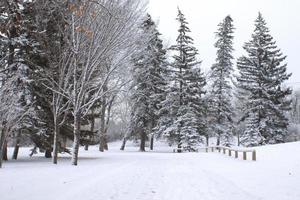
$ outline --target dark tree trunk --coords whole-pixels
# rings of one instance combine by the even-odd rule
[[[105,135],[104,142],[104,148],[107,152],[108,150],[108,146],[107,137]]]
[[[72,165],[75,165],[75,167],[78,163],[78,156],[80,140],[80,116],[82,116],[78,113],[74,115],[74,139],[73,144],[72,161]]]
[[[100,141],[99,150],[100,152],[104,152],[105,146],[105,111],[106,109],[104,105],[103,104],[101,109],[100,125]]]
[[[105,147],[104,149],[105,144],[105,140],[104,135],[101,134],[100,137],[100,141],[99,150],[100,152],[104,152],[104,151]]]
[[[106,103],[103,103],[101,109],[100,124],[100,141],[99,150],[100,152],[104,152],[105,146],[105,120],[106,106],[104,104]]]
[[[206,136],[206,146],[209,146],[209,136]]]
[[[2,162],[3,162],[2,158],[3,152],[3,148],[2,147],[4,146],[0,145],[0,168],[2,168]]]
[[[237,133],[238,145],[239,147],[240,145],[240,135],[239,130]]]
[[[140,151],[143,152],[145,152],[145,148],[146,138],[146,134],[143,130],[141,133]]]
[[[123,140],[120,150],[124,151],[125,149],[126,144],[127,140],[127,137],[124,137]]]
[[[52,151],[48,149],[45,151],[45,158],[52,158]]]
[[[0,168],[2,168],[2,160],[3,162],[2,157],[3,149],[1,145],[0,146]]]
[[[16,138],[14,150],[13,154],[12,159],[17,160],[18,156],[19,149],[20,145],[20,138],[22,129],[21,131],[21,129],[19,130],[18,131]]]
[[[154,135],[152,134],[150,138],[150,150],[153,150],[154,144]]]
[[[221,145],[220,144],[220,133],[218,133],[217,136],[217,146]]]
[[[14,149],[13,155],[12,159],[17,160],[18,156],[19,148],[20,146],[19,141],[16,141],[16,143]]]
[[[0,138],[0,168],[2,168],[2,163],[4,159],[5,155],[5,153],[4,151],[6,150],[5,145],[6,141],[5,143],[6,137],[5,139],[6,133],[6,126],[3,122],[2,127]],[[7,156],[6,154],[6,158]],[[6,153],[7,154],[7,152]]]
[[[7,149],[7,141],[4,141],[3,148],[3,153],[2,158],[5,162],[6,161],[8,160]]]
[[[32,148],[31,152],[29,156],[32,157],[37,151],[37,146],[35,145],[33,149]]]

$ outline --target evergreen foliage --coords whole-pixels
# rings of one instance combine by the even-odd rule
[[[160,102],[165,99],[165,89],[166,83],[165,76],[167,71],[166,58],[166,52],[163,47],[162,40],[159,38],[160,34],[157,29],[155,24],[152,20],[150,15],[148,14],[142,24],[141,29],[141,36],[143,39],[143,43],[138,45],[142,46],[133,59],[134,64],[133,75],[132,105],[131,126],[131,131],[133,135],[138,135],[142,138],[140,150],[145,151],[145,144],[146,137],[150,135],[156,125],[158,118],[158,111],[160,107]]]
[[[196,48],[193,45],[193,39],[189,36],[190,30],[188,27],[188,23],[183,13],[178,8],[178,15],[177,20],[180,25],[178,32],[177,43],[170,48],[174,53],[173,58],[174,60],[170,68],[171,71],[169,80],[170,82],[166,100],[162,102],[161,117],[158,129],[158,134],[168,138],[169,142],[178,144],[178,148],[185,147],[191,150],[195,150],[195,147],[202,139],[200,135],[205,125],[203,120],[204,112],[204,108],[202,96],[205,92],[203,88],[206,84],[204,76],[199,67],[200,63],[196,57],[198,53]]]
[[[282,87],[284,82],[292,75],[287,73],[287,65],[283,61],[287,58],[281,52],[276,45],[276,43],[271,35],[266,23],[261,14],[259,12],[259,15],[255,22],[255,29],[251,40],[244,45],[244,48],[248,55],[239,58],[238,63],[239,74],[237,78],[239,88],[247,94],[242,120],[245,120],[246,124],[246,129],[241,137],[241,143],[247,146],[253,146],[265,144],[271,144],[284,142],[287,132],[288,120],[285,111],[289,110],[291,102],[288,98],[291,93],[291,89]]]
[[[210,126],[210,130],[216,134],[217,138],[217,145],[221,144],[226,146],[230,146],[232,142],[233,134],[233,122],[234,110],[232,104],[232,84],[231,84],[233,69],[233,60],[234,58],[232,54],[234,49],[233,48],[233,32],[234,30],[232,17],[228,16],[218,25],[218,30],[216,34],[217,42],[214,44],[217,49],[217,54],[216,63],[211,67],[211,71],[210,80],[212,82],[211,89],[209,96],[209,106]]]

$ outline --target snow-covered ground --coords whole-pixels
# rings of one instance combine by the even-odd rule
[[[64,155],[57,166],[51,164],[51,160],[44,159],[42,155],[28,158],[28,149],[22,149],[19,161],[4,162],[4,168],[0,170],[0,200],[122,200],[255,200],[259,199],[268,200],[300,200],[300,142],[286,144],[269,146],[257,148],[257,162],[239,160],[217,153],[171,153],[171,149],[167,147],[157,147],[155,151],[142,153],[137,151],[136,147],[131,146],[124,152],[119,152],[120,143],[110,144],[110,151],[103,153],[98,152],[96,147],[92,148],[87,152],[80,150],[79,166],[75,167],[70,165],[70,156]]]

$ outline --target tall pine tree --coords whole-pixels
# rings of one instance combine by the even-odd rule
[[[277,47],[276,43],[271,35],[266,23],[261,14],[259,12],[259,15],[255,22],[255,29],[251,40],[243,46],[248,55],[239,58],[238,63],[239,74],[237,78],[239,89],[243,91],[247,95],[242,119],[246,122],[246,127],[241,137],[241,143],[247,146],[253,146],[265,144],[271,144],[284,142],[287,134],[288,119],[285,114],[285,111],[289,110],[291,102],[287,98],[291,93],[291,89],[286,89],[281,85],[292,75],[287,73],[287,65],[283,63],[286,58]]]
[[[231,17],[227,16],[218,26],[218,30],[216,33],[217,42],[214,44],[217,49],[217,55],[216,62],[211,68],[211,72],[210,79],[212,83],[211,88],[209,99],[209,115],[211,120],[210,123],[211,130],[217,135],[217,146],[221,143],[226,146],[230,146],[232,140],[233,134],[233,115],[234,115],[232,103],[232,84],[231,84],[233,69],[233,63],[232,61],[234,58],[232,54],[234,49],[233,48],[233,32],[234,28],[232,23],[233,21]]]
[[[166,70],[166,52],[163,47],[162,41],[159,37],[160,35],[150,15],[147,15],[142,25],[141,30],[143,43],[139,45],[142,47],[134,58],[133,81],[132,107],[131,122],[131,132],[135,135],[139,135],[141,140],[140,150],[145,152],[145,142],[148,136],[153,132],[153,128],[156,126],[158,118],[158,111],[160,107],[160,102],[165,99],[165,90],[166,82],[165,78]]]
[[[195,146],[201,141],[200,131],[205,125],[203,120],[204,112],[204,107],[202,99],[202,95],[205,93],[203,88],[206,84],[205,79],[199,67],[200,63],[196,57],[198,53],[196,48],[193,45],[193,39],[187,34],[191,32],[188,27],[188,23],[183,13],[178,8],[178,15],[177,19],[180,25],[178,32],[177,44],[170,48],[174,53],[170,76],[170,83],[166,100],[162,102],[162,108],[160,112],[161,115],[157,129],[158,134],[168,139],[170,143],[176,143],[179,148],[186,147],[190,150],[195,150]]]

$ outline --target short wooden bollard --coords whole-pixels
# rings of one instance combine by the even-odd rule
[[[245,152],[243,152],[243,160],[247,160],[247,153]]]
[[[223,148],[223,154],[226,154],[226,150],[227,149]]]
[[[229,156],[233,155],[231,154],[231,150],[229,150]]]
[[[219,154],[221,152],[221,148],[219,146],[218,148]]]
[[[252,160],[255,161],[256,161],[256,153],[255,149],[252,153]]]
[[[213,148],[212,146],[211,151],[214,152],[214,147]]]
[[[238,151],[235,151],[235,158],[238,158]]]
[[[208,148],[209,147],[205,148],[207,154],[208,152]]]

